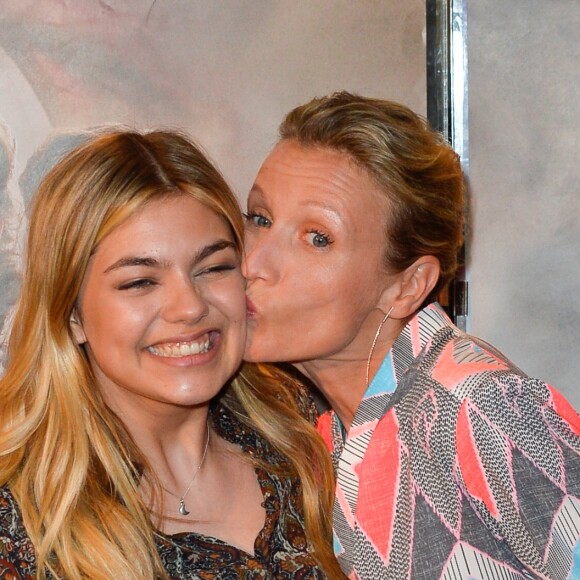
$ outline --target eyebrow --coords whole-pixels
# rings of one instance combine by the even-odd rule
[[[339,209],[324,202],[316,200],[317,199],[313,199],[304,204],[308,207],[317,207],[323,210],[336,216],[341,222],[345,220]]]
[[[264,195],[264,193],[262,189],[258,184],[254,182],[248,193],[248,196],[253,193],[259,195],[263,197]]]
[[[323,201],[312,198],[304,204],[307,207],[312,206],[317,207],[329,213],[335,214],[340,221],[345,221],[339,209]],[[264,190],[256,183],[254,183],[249,191],[248,196],[253,193],[264,198],[266,197]]]
[[[157,258],[142,256],[128,256],[119,259],[104,270],[104,274],[121,268],[141,266],[155,268],[168,268],[171,262],[167,260],[158,260]],[[195,265],[217,252],[230,248],[236,249],[236,245],[231,240],[220,240],[212,244],[205,246],[196,252],[192,261],[192,265]]]

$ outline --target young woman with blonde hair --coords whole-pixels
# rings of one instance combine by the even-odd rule
[[[92,137],[63,158],[42,181],[32,205],[25,272],[10,341],[8,366],[0,387],[0,576],[17,578],[50,577],[103,579],[184,578],[335,578],[339,573],[330,546],[331,468],[315,431],[300,413],[309,412],[308,401],[295,383],[277,371],[249,365],[237,373],[244,347],[246,306],[240,266],[242,223],[237,201],[219,173],[187,136],[169,131],[110,130]]]

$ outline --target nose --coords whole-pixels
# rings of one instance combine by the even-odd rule
[[[271,240],[266,241],[264,235],[259,235],[247,233],[245,241],[245,250],[242,265],[242,273],[249,282],[256,279],[267,279],[272,277],[274,270],[274,264],[272,261],[272,257],[275,252]]]
[[[209,305],[203,294],[197,286],[189,279],[180,279],[167,284],[167,289],[163,311],[164,318],[169,322],[191,324],[195,323],[205,317],[209,312]]]

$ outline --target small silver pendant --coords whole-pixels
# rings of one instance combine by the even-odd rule
[[[186,509],[186,506],[183,498],[180,500],[179,513],[184,516],[189,515],[190,512]]]

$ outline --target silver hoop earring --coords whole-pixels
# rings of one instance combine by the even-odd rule
[[[394,306],[391,306],[390,310],[389,310],[380,323],[377,330],[372,343],[369,354],[366,367],[366,378],[365,385],[366,383],[365,392],[369,385],[369,380],[370,366],[373,353],[378,339],[383,326],[387,320],[394,309]]]

